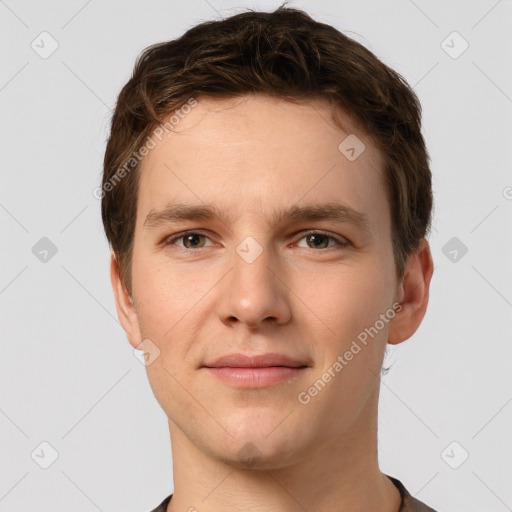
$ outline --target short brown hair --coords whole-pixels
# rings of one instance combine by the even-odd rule
[[[137,203],[139,162],[132,157],[164,118],[184,105],[190,98],[209,97],[235,97],[250,93],[271,95],[295,102],[325,100],[331,105],[349,114],[374,143],[383,156],[385,187],[391,210],[393,246],[397,276],[404,276],[407,259],[430,230],[432,204],[431,175],[428,156],[421,130],[421,108],[418,98],[403,77],[380,61],[371,51],[329,25],[315,21],[305,12],[282,5],[273,12],[244,12],[222,20],[205,22],[190,29],[180,38],[148,47],[138,57],[131,77],[120,93],[112,120],[104,161],[101,213],[106,235],[119,263],[121,279],[131,294],[131,266]]]

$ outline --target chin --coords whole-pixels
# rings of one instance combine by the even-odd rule
[[[289,428],[285,428],[272,430],[276,424],[271,428],[259,429],[257,423],[253,423],[251,428],[245,428],[243,434],[239,433],[232,437],[224,438],[225,444],[220,439],[212,440],[208,443],[212,456],[223,461],[227,464],[237,468],[266,470],[283,468],[291,465],[300,458],[301,439],[291,433]]]

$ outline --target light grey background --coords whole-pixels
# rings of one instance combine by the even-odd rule
[[[242,6],[271,11],[281,2],[211,0],[126,2],[90,0],[33,2],[18,0],[0,0],[0,138],[2,146],[0,201],[1,244],[0,259],[0,511],[148,511],[173,489],[167,420],[150,391],[143,365],[135,358],[116,317],[108,270],[109,249],[102,231],[99,202],[91,193],[99,183],[108,125],[117,94],[129,77],[137,54],[150,44],[175,38],[197,22],[239,12]],[[511,115],[512,111],[512,0],[451,1],[399,0],[389,1],[292,1],[293,5],[353,36],[413,84],[424,108],[424,132],[432,160],[436,205],[431,244],[436,265],[427,317],[415,336],[389,353],[393,368],[383,380],[380,409],[379,455],[382,471],[401,479],[411,493],[441,512],[500,512],[512,509],[512,376],[511,367],[512,345],[512,237]],[[31,250],[45,236],[58,248],[45,264]],[[58,42],[58,49],[45,60],[31,47],[52,49],[45,30]],[[42,442],[47,441],[60,455],[47,470],[39,465],[51,462],[51,449]],[[470,46],[455,59],[466,43]],[[462,256],[461,242],[468,248]]]

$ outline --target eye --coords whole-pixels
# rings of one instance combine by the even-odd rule
[[[297,244],[298,247],[305,247],[315,249],[326,249],[335,246],[339,246],[344,247],[349,245],[348,241],[342,237],[336,237],[323,232],[316,231],[307,233],[301,238]],[[214,245],[210,238],[202,233],[190,231],[176,235],[164,241],[164,245],[168,246],[172,245],[182,249],[193,250],[212,246]]]
[[[301,238],[297,246],[300,247],[306,247],[316,249],[325,249],[336,245],[341,246],[348,246],[348,241],[342,238],[335,237],[323,232],[310,232]],[[304,240],[306,245],[302,242]]]
[[[187,232],[178,235],[166,240],[164,243],[166,245],[175,245],[178,247],[188,249],[194,249],[206,247],[213,245],[210,240],[206,235],[196,232]]]

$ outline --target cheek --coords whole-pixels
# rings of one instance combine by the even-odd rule
[[[389,307],[392,294],[391,283],[382,265],[377,258],[367,259],[352,265],[340,264],[336,267],[332,265],[328,272],[305,273],[297,276],[293,287],[304,303],[304,307],[316,316],[321,320],[325,328],[330,334],[329,339],[333,340],[334,344],[341,348],[362,330],[374,324],[381,314]]]
[[[159,255],[153,257],[136,254],[134,250],[133,275],[133,284],[137,307],[137,312],[140,324],[146,331],[162,341],[173,333],[174,327],[178,325],[181,319],[191,311],[205,293],[204,289],[205,285],[197,278],[197,274],[171,264],[166,258]]]
[[[314,402],[319,409],[330,407],[337,411],[353,411],[366,400],[377,384],[387,337],[388,323],[381,321],[381,314],[385,314],[391,304],[390,280],[380,263],[376,260],[372,265],[368,260],[362,266],[342,267],[321,279],[317,279],[315,288],[307,284],[311,298],[308,305],[323,321],[316,333],[317,337],[321,341],[316,348],[319,365],[314,377],[311,381],[312,385],[319,379],[327,378],[329,382]]]
[[[179,303],[175,296],[176,292],[169,283],[169,280],[164,278],[164,273],[161,268],[157,269],[147,265],[138,265],[134,262],[133,271],[133,282],[137,308],[137,314],[141,328],[141,331],[145,331],[145,337],[154,338],[160,337],[165,328],[169,329],[173,324],[176,316],[178,312],[176,307]]]
[[[146,367],[149,383],[157,400],[165,411],[186,410],[190,405],[185,383],[190,381],[192,369],[185,362],[189,351],[197,337],[197,326],[201,324],[200,319],[204,313],[205,302],[201,301],[201,297],[205,295],[207,284],[201,284],[201,279],[194,279],[190,272],[176,268],[160,258],[142,258],[134,259],[134,288],[137,292],[137,313],[142,337],[151,339],[158,347],[160,351],[158,358],[150,365]],[[194,415],[185,415],[188,422],[193,422]],[[199,416],[200,412],[194,411]]]

